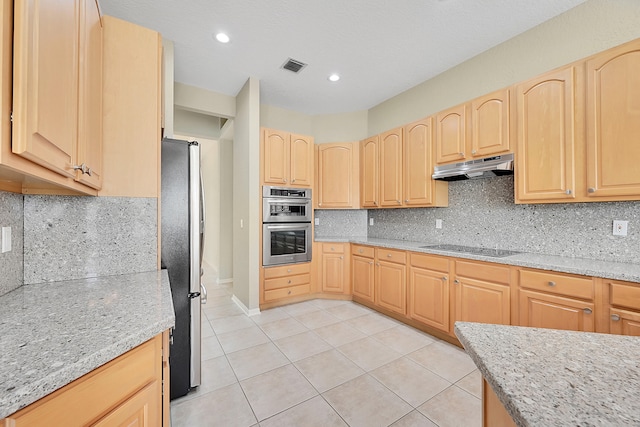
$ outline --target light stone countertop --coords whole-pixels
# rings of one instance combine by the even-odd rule
[[[455,322],[455,333],[483,375],[518,426],[623,426],[640,425],[640,337],[485,324],[462,322]]]
[[[438,244],[440,242],[419,242],[362,237],[338,237],[329,237],[315,238],[316,242],[339,242],[360,244],[439,255],[517,266],[596,277],[640,283],[640,264],[625,263],[579,258],[573,258],[550,255],[527,253],[522,253],[501,258],[438,250],[420,247],[422,246]]]
[[[159,334],[175,325],[175,318],[167,270],[59,282],[25,285],[0,297],[1,316],[0,323],[0,420],[45,396]]]

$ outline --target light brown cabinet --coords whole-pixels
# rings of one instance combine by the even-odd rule
[[[376,248],[375,269],[374,277],[375,285],[375,304],[386,309],[402,315],[406,315],[406,252],[396,250],[381,248]]]
[[[404,205],[408,207],[431,206],[448,206],[448,184],[443,181],[436,181],[432,179],[433,169],[433,120],[429,117],[404,126]]]
[[[357,209],[359,205],[359,142],[351,143],[335,143],[319,144],[315,145],[316,159],[316,171],[317,175],[316,182],[316,208],[323,209]]]
[[[409,317],[427,325],[448,333],[450,332],[450,302],[449,263],[448,258],[416,253],[409,253],[410,260],[408,282],[409,293],[408,300],[408,313]]]
[[[375,298],[374,289],[374,276],[375,268],[374,264],[375,254],[375,250],[373,247],[351,244],[351,250],[352,254],[351,261],[351,275],[352,292],[353,296],[367,301],[373,303]]]
[[[351,294],[350,279],[350,255],[348,243],[321,243],[322,249],[320,276],[321,292],[327,293],[346,294]]]
[[[262,299],[265,303],[304,295],[308,295],[311,291],[311,263],[302,263],[264,268],[263,273]]]
[[[119,425],[158,426],[162,425],[163,401],[168,403],[168,399],[163,399],[163,372],[162,365],[163,337],[159,335],[152,339],[67,385],[10,416],[0,421],[0,425],[9,425],[14,427],[44,425],[87,425],[108,426]]]
[[[379,143],[379,137],[375,136],[362,141],[360,148],[360,187],[361,207],[366,208],[375,208],[379,207],[379,153],[378,149]]]
[[[379,137],[379,198],[381,207],[402,207],[403,187],[403,128],[397,128],[383,133]]]
[[[467,126],[468,104],[463,104],[438,113],[435,117],[436,125],[436,163],[438,164],[462,161],[465,157],[465,153],[467,142]]]
[[[454,281],[453,281],[455,300],[452,322],[461,321],[476,322],[507,325],[511,324],[511,275],[509,267],[486,263],[456,260]]]
[[[313,179],[313,161],[314,145],[312,137],[293,134],[286,132],[263,128],[262,133],[262,147],[261,151],[262,161],[262,184],[299,187],[312,187]]]
[[[640,336],[640,284],[626,282],[607,280],[603,280],[604,314],[606,317],[604,323],[609,333],[636,336]]]
[[[637,163],[640,158],[640,40],[636,40],[596,55],[586,62],[586,102],[587,188],[587,198],[595,200],[640,200],[640,169]]]

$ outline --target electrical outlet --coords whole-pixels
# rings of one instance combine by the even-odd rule
[[[628,221],[618,220],[614,220],[613,223],[613,235],[622,236],[627,236],[628,226]]]
[[[314,218],[314,223],[317,227],[320,223],[319,218],[315,217],[317,218]]]
[[[371,218],[369,220],[369,225],[372,226],[374,225],[374,220],[375,219]]]
[[[435,222],[435,228],[438,229],[442,229],[443,223],[442,219],[436,219]]]
[[[1,234],[1,253],[9,252],[12,250],[11,233],[11,227],[2,227]]]

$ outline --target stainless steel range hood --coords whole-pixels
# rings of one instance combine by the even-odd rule
[[[513,165],[514,157],[513,153],[503,154],[504,155],[495,156],[458,163],[436,166],[432,178],[438,180],[452,181],[461,180],[483,178],[513,174]]]

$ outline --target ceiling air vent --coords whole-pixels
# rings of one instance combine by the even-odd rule
[[[288,58],[286,62],[283,64],[281,68],[291,71],[295,73],[299,73],[303,68],[307,66],[308,65],[304,63],[291,58]]]

